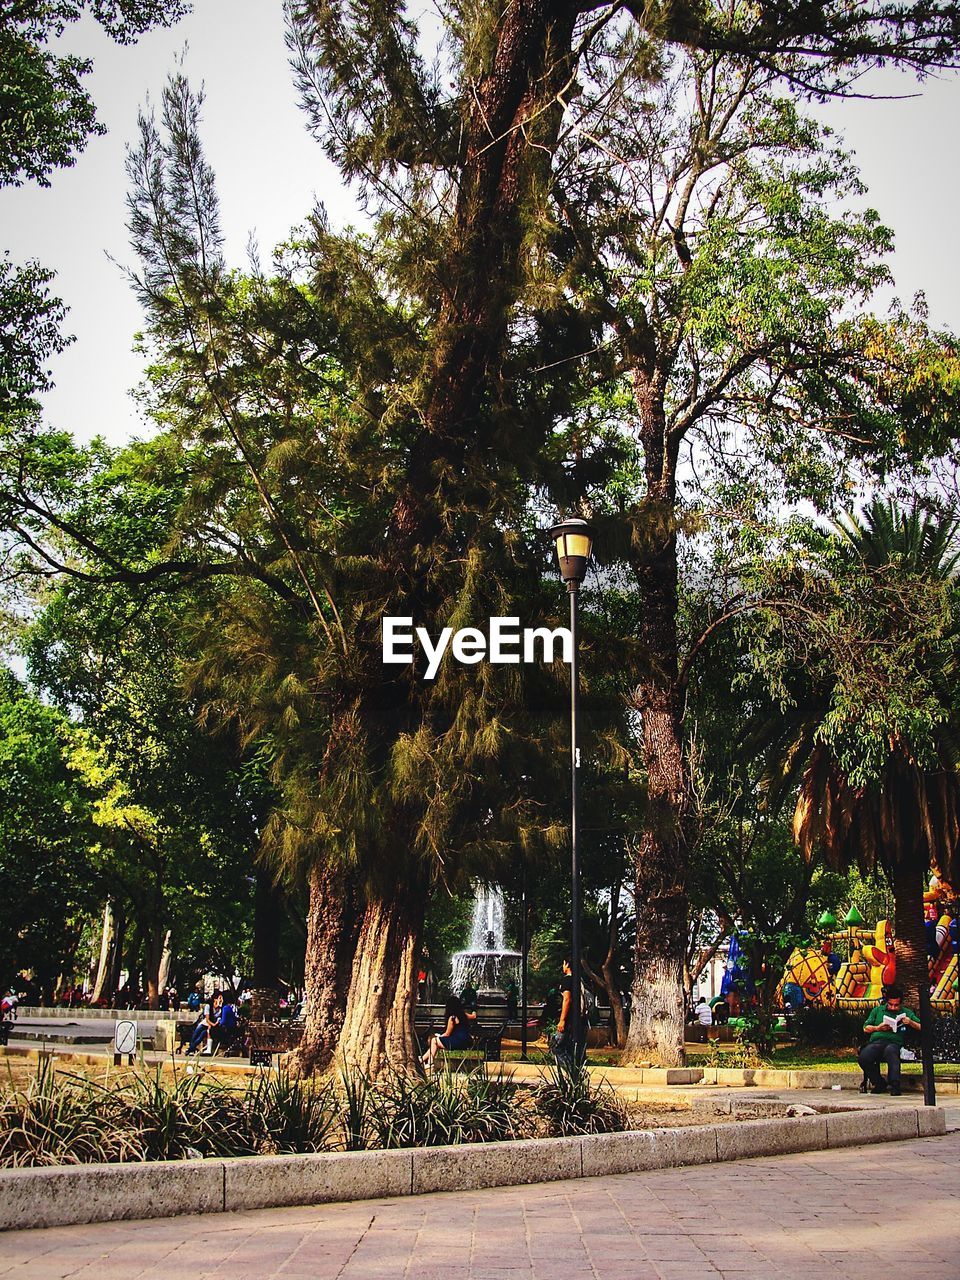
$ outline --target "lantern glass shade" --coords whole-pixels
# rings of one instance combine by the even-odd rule
[[[592,548],[592,540],[589,534],[575,531],[562,533],[556,540],[557,553],[559,558],[563,559],[573,556],[589,559]]]
[[[564,582],[579,585],[584,579],[589,561],[592,553],[593,531],[586,521],[578,518],[571,518],[556,525],[550,531],[550,536],[554,539],[558,558],[561,576]]]

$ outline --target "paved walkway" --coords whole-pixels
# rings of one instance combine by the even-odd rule
[[[960,1277],[960,1131],[943,1138],[562,1183],[351,1204],[16,1232],[0,1235],[0,1276],[47,1280],[123,1280],[197,1277],[236,1280],[526,1280],[663,1280],[669,1277],[728,1277],[732,1280],[804,1280],[824,1276],[844,1280],[894,1276],[899,1280]]]

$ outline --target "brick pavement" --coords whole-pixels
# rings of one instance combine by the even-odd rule
[[[728,1277],[732,1280],[807,1280],[823,1276],[844,1280],[894,1276],[898,1280],[960,1278],[960,1131],[942,1138],[561,1183],[350,1204],[14,1232],[0,1235],[0,1276],[32,1280],[193,1280],[383,1280],[664,1280],[670,1277]]]

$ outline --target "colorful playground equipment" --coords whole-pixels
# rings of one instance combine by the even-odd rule
[[[807,1004],[853,1010],[871,1007],[879,1001],[883,986],[896,981],[896,958],[890,921],[881,919],[873,928],[864,928],[865,922],[854,906],[845,915],[841,929],[834,914],[826,910],[817,922],[823,931],[820,945],[795,949],[788,959],[780,989],[783,1006],[795,1010]],[[958,922],[956,912],[956,896],[949,886],[933,879],[924,897],[932,1008],[939,1012],[958,1013]]]

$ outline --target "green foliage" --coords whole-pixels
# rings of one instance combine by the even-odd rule
[[[4,797],[0,821],[0,983],[11,984],[21,972],[32,971],[39,985],[48,993],[62,968],[69,964],[87,913],[96,909],[96,876],[89,851],[94,838],[89,801],[68,764],[76,736],[63,715],[29,693],[9,671],[0,670],[0,788]]]
[[[245,1104],[258,1129],[257,1150],[281,1153],[305,1153],[321,1151],[329,1146],[330,1135],[335,1132],[337,1113],[332,1086],[292,1075],[281,1066],[276,1072],[262,1073],[252,1088]]]
[[[258,762],[241,750],[234,734],[212,735],[196,725],[196,708],[185,700],[183,684],[183,619],[190,597],[156,596],[133,609],[126,593],[72,580],[46,596],[46,605],[22,639],[34,682],[78,720],[68,761],[88,800],[95,835],[91,859],[101,894],[134,922],[148,949],[147,971],[155,974],[163,934],[171,929],[177,969],[183,982],[192,970],[249,971],[254,862],[273,795]],[[116,537],[137,538],[145,549],[156,539],[156,492],[148,482],[128,483],[120,466],[103,479],[104,489],[121,481],[124,502],[117,516]]]
[[[140,1160],[180,1159],[203,1156],[250,1154],[257,1150],[243,1098],[227,1087],[207,1080],[200,1074],[181,1074],[176,1072],[169,1084],[159,1064],[152,1073],[144,1069],[134,1072],[116,1100],[122,1100],[126,1114],[124,1126],[141,1148]],[[108,1098],[111,1091],[103,1089]]]
[[[584,1063],[569,1063],[558,1059],[547,1067],[537,1090],[537,1108],[549,1120],[554,1136],[568,1136],[621,1131],[628,1127],[625,1108],[609,1084],[604,1081],[594,1084]]]
[[[339,1065],[339,1077],[342,1102],[339,1111],[341,1144],[344,1150],[363,1150],[368,1146],[372,1123],[372,1113],[371,1098],[373,1085],[368,1075],[358,1068],[352,1066],[344,1060]]]
[[[151,1071],[142,1066],[124,1077],[120,1083],[100,1083],[83,1076],[58,1071],[45,1058],[24,1092],[10,1091],[0,1104],[4,1122],[0,1145],[0,1165],[15,1166],[126,1160],[158,1160],[291,1152],[308,1153],[326,1149],[336,1118],[336,1106],[329,1087],[281,1071],[252,1078],[240,1089],[206,1077],[201,1073],[165,1072],[161,1065]]]
[[[63,303],[50,295],[48,287],[54,274],[34,262],[16,268],[5,254],[0,263],[0,423],[6,424],[17,414],[33,415],[37,410],[36,395],[51,385],[46,363],[54,355],[63,350],[70,340],[61,336],[60,327],[67,313]]]
[[[57,1073],[51,1058],[40,1057],[36,1074],[23,1093],[9,1093],[0,1104],[0,1167],[23,1167],[141,1159],[142,1147],[116,1122],[122,1118],[123,1109],[107,1092],[81,1077],[71,1079]]]
[[[394,1073],[379,1081],[373,1099],[371,1122],[373,1145],[379,1148],[446,1145],[511,1139],[518,1136],[512,1097],[514,1086],[507,1085],[503,1080],[489,1079],[481,1066],[466,1076],[455,1075],[448,1069],[422,1082]]]
[[[708,1042],[703,1052],[696,1054],[696,1065],[715,1068],[757,1069],[769,1064],[772,1054],[762,1055],[749,1036],[739,1036],[732,1043],[724,1045],[714,1041]]]
[[[96,120],[95,107],[82,82],[93,66],[89,59],[56,53],[55,41],[87,11],[118,43],[129,43],[151,26],[169,24],[179,19],[190,7],[177,0],[29,0],[22,0],[7,6],[0,23],[0,62],[5,66],[0,97],[0,185],[19,185],[27,178],[48,186],[51,170],[71,165],[89,137],[106,131]]]

